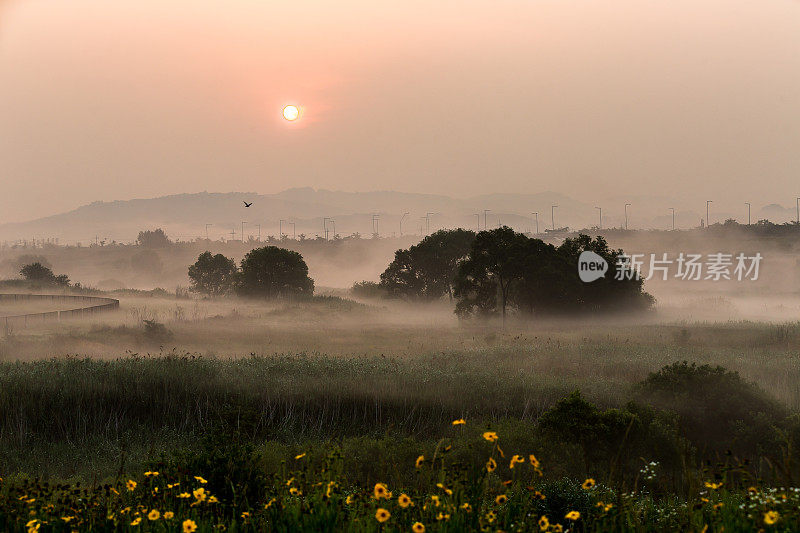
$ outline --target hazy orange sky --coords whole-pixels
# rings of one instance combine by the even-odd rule
[[[595,196],[669,195],[694,205],[712,197],[718,205],[779,202],[791,207],[800,192],[800,3],[796,0],[672,0],[302,1],[0,0],[0,222],[21,221],[69,209],[88,202],[207,190],[273,192],[298,185],[351,191],[385,189],[457,195],[554,190],[588,202]],[[280,118],[281,108],[289,102],[303,106],[302,120],[291,125]]]

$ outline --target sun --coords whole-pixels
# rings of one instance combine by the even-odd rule
[[[288,121],[294,121],[298,119],[300,113],[298,107],[293,105],[287,105],[282,109],[283,117]]]

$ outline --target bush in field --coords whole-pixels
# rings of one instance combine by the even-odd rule
[[[679,436],[676,417],[630,403],[622,409],[601,410],[583,398],[578,391],[561,400],[539,419],[539,428],[563,442],[578,444],[583,453],[587,473],[596,476],[604,472],[620,481],[631,482],[642,465],[642,459],[657,461],[669,470],[679,470],[688,444]]]
[[[268,246],[252,250],[242,259],[237,288],[240,295],[271,298],[297,296],[312,296],[314,289],[314,282],[308,275],[308,268],[301,254],[297,252],[273,246]]]
[[[370,281],[362,281],[354,283],[351,289],[352,296],[363,298],[370,298],[375,299],[387,296],[386,290],[378,283]]]
[[[409,299],[433,300],[438,299],[447,294],[452,300],[454,279],[460,262],[465,259],[475,238],[475,233],[469,230],[457,229],[455,230],[440,230],[426,237],[419,243],[405,250],[396,250],[394,259],[380,277],[380,284],[390,296]]]
[[[189,267],[188,274],[191,281],[191,290],[211,296],[220,296],[228,293],[232,290],[238,270],[234,261],[221,254],[212,255],[208,250],[199,255],[197,261]]]
[[[146,340],[158,342],[163,342],[171,340],[174,334],[162,323],[158,322],[155,320],[148,320],[143,320],[144,334]]]
[[[25,280],[35,282],[54,285],[69,286],[69,278],[65,275],[55,275],[49,267],[45,266],[38,262],[25,265],[20,269],[20,273]]]
[[[729,450],[743,454],[777,453],[778,446],[776,428],[781,428],[789,412],[754,384],[746,382],[735,372],[727,371],[724,367],[690,364],[686,361],[665,367],[649,376],[636,387],[634,394],[638,400],[677,414],[684,432],[698,447],[723,452]]]

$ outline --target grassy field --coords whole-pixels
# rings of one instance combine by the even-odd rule
[[[503,329],[492,323],[460,323],[445,309],[364,304],[328,297],[305,303],[257,303],[233,300],[202,301],[140,295],[122,295],[121,311],[84,322],[47,323],[9,333],[0,342],[0,525],[23,530],[32,515],[42,529],[69,530],[66,502],[83,510],[75,515],[84,528],[178,530],[190,519],[203,528],[298,530],[408,530],[416,520],[431,530],[493,529],[538,531],[541,516],[572,530],[693,530],[766,526],[762,514],[777,509],[783,530],[796,529],[794,460],[792,443],[798,431],[800,323],[680,322],[656,315],[607,321],[512,323]],[[741,377],[679,369],[657,380],[652,373],[681,360],[724,367]],[[208,492],[219,497],[218,507],[195,501],[196,475],[208,480]],[[376,483],[387,483],[394,494],[390,502],[369,497]],[[192,485],[187,499],[168,494],[167,484]],[[418,503],[413,510],[397,506],[401,491]],[[424,475],[414,465],[420,455],[433,459]],[[786,487],[787,500],[770,496],[772,488]],[[481,434],[496,430],[501,440],[489,444]],[[381,507],[392,515],[384,524],[375,517]],[[542,477],[529,461],[531,453],[542,463]],[[599,484],[590,490],[579,487],[587,477]],[[490,473],[485,469],[490,457],[500,465]],[[514,454],[526,462],[509,469]],[[164,512],[176,513],[173,522],[164,521]],[[128,479],[136,481],[138,489],[127,491]],[[144,319],[163,325],[147,329]],[[581,519],[564,518],[573,509]],[[531,497],[539,489],[547,501]],[[753,505],[747,514],[733,509]],[[502,493],[509,502],[494,502]],[[155,508],[158,520],[146,517]]]

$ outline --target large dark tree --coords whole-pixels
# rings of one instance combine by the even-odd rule
[[[232,289],[237,273],[237,268],[235,262],[221,254],[212,255],[208,250],[199,255],[197,261],[189,267],[188,272],[193,291],[212,296],[220,296],[228,293]]]
[[[611,250],[602,236],[594,240],[585,235],[567,240],[558,248],[537,239],[529,238],[504,227],[478,234],[468,257],[459,268],[455,284],[455,294],[458,299],[455,312],[460,316],[475,314],[492,314],[499,310],[504,318],[509,307],[528,314],[580,313],[614,311],[630,311],[650,308],[654,299],[643,290],[643,280],[634,278],[615,279],[616,267],[621,250]],[[577,269],[579,255],[586,250],[594,251],[608,262],[609,269],[604,277],[589,283],[581,282]]]
[[[455,281],[455,295],[459,300],[456,307],[456,313],[462,316],[477,311],[483,314],[494,313],[499,305],[504,320],[507,308],[512,296],[512,290],[521,279],[525,263],[526,248],[528,238],[506,227],[496,229],[481,232],[477,235],[467,259],[460,264]]]
[[[466,258],[475,239],[475,233],[468,230],[439,230],[408,249],[395,251],[395,258],[380,277],[380,284],[390,296],[411,299],[434,300],[446,294],[452,299],[454,279],[460,262]]]
[[[618,258],[624,253],[622,249],[612,250],[602,236],[598,236],[593,240],[590,236],[582,234],[577,237],[565,240],[558,249],[565,259],[568,265],[572,267],[569,271],[573,281],[572,285],[573,289],[570,300],[573,308],[592,312],[597,311],[627,310],[632,311],[651,307],[654,301],[653,297],[643,290],[644,280],[636,276],[623,276],[621,280],[616,277]],[[605,276],[590,283],[580,283],[576,268],[580,254],[585,251],[592,251],[604,258],[609,265],[609,269]]]
[[[251,250],[242,260],[237,289],[240,294],[248,296],[257,296],[270,298],[294,296],[312,296],[314,288],[314,282],[308,275],[308,268],[301,254],[297,252],[273,246],[269,246]]]

